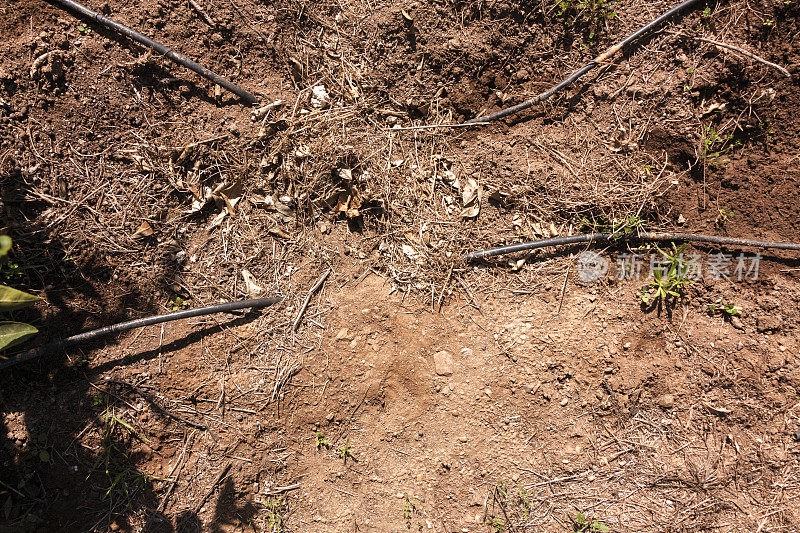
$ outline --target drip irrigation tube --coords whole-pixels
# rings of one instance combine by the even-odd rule
[[[739,238],[679,233],[640,232],[631,234],[597,233],[552,238],[489,249],[470,253],[461,257],[462,261],[469,262],[496,256],[542,248],[587,243],[597,244],[602,243],[613,243],[626,241],[659,242],[671,241],[704,243],[742,247],[768,248],[800,251],[800,243],[789,243],[765,241]]]
[[[245,309],[257,309],[269,307],[281,301],[279,297],[264,298],[224,303],[203,307],[179,311],[132,320],[92,330],[69,337],[65,339],[48,344],[29,350],[9,359],[0,359],[0,370],[34,359],[51,352],[71,347],[97,338],[119,333],[142,327],[176,320]]]
[[[224,78],[200,65],[192,60],[153,40],[88,8],[72,0],[48,0],[53,3],[76,16],[90,19],[102,26],[120,33],[137,42],[158,52],[173,61],[184,66],[205,78],[223,87],[239,97],[248,105],[252,105],[258,102],[258,98]]]
[[[478,117],[465,121],[465,124],[478,124],[488,123],[522,111],[548,99],[556,93],[572,84],[584,75],[599,65],[604,63],[610,59],[626,46],[655,29],[667,20],[703,0],[687,0],[669,10],[660,16],[631,34],[622,41],[612,46],[587,64],[553,87],[529,100],[486,116]]]

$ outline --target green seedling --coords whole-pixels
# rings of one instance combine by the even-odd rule
[[[713,164],[720,164],[729,162],[729,159],[723,157],[737,147],[741,146],[741,142],[737,140],[735,141],[732,133],[725,135],[720,135],[719,132],[710,126],[706,126],[703,132],[702,143],[702,157]]]
[[[349,445],[349,436],[342,447],[337,448],[337,453],[338,457],[342,458],[345,464],[346,464],[348,457],[355,460],[352,450]]]
[[[740,315],[741,311],[741,308],[731,303],[726,303],[721,299],[716,302],[708,305],[708,310],[710,314],[714,314],[719,313],[725,318],[729,318]]]
[[[321,448],[330,449],[331,445],[328,440],[325,436],[323,432],[318,431],[315,435],[315,445],[317,450],[320,450]]]
[[[491,518],[487,518],[485,523],[496,533],[502,532],[506,530],[506,526],[501,519],[493,517]]]
[[[93,405],[107,404],[99,417],[103,425],[103,430],[98,453],[87,479],[94,473],[101,473],[106,480],[105,497],[122,497],[127,501],[140,489],[147,483],[148,476],[136,470],[126,452],[125,440],[136,439],[152,445],[148,439],[138,433],[134,427],[117,415],[104,397],[92,397]]]
[[[421,502],[415,497],[405,496],[403,506],[402,508],[404,521],[405,521],[408,529],[411,529],[411,522],[414,517],[418,512],[417,505]]]
[[[573,531],[576,533],[591,533],[608,532],[610,531],[609,527],[595,519],[590,520],[587,516],[582,513],[577,513],[576,518],[570,518],[574,527]]]
[[[587,44],[594,47],[597,43],[597,37],[600,32],[604,30],[607,21],[611,19],[615,18],[616,14],[610,5],[613,0],[560,0],[557,5],[557,9],[556,16],[575,25],[583,25],[587,30]]]
[[[282,496],[275,496],[269,498],[264,502],[265,512],[270,533],[279,533],[283,531],[284,522],[283,517],[287,506],[286,502]]]
[[[678,247],[672,242],[672,252],[667,252],[656,246],[663,258],[660,269],[653,271],[653,278],[650,283],[637,292],[639,298],[645,306],[650,306],[658,303],[667,304],[679,297],[686,286],[695,282],[688,278],[690,270],[690,265],[683,257],[683,252],[688,245],[684,244]]]
[[[177,311],[188,307],[188,302],[177,295],[176,297],[168,302],[169,308],[173,311]]]
[[[533,507],[532,500],[523,487],[519,485],[510,486],[505,482],[500,482],[492,488],[485,508],[486,516],[484,523],[496,532],[505,531],[515,531],[524,524],[528,523]]]
[[[579,222],[582,231],[605,233],[609,233],[620,236],[627,235],[643,229],[644,221],[636,214],[621,218],[611,217],[602,214],[595,218],[580,217]]]

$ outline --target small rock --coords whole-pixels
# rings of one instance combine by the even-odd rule
[[[786,360],[784,356],[780,353],[771,353],[767,359],[767,370],[771,372],[775,372],[779,370],[785,366]]]
[[[757,331],[760,333],[776,332],[780,330],[782,326],[782,321],[781,317],[770,315],[762,315],[757,318]]]
[[[569,401],[568,398],[563,398],[560,402],[560,404],[562,407],[567,405]]]
[[[465,436],[460,436],[459,438],[458,436],[458,441],[462,443],[464,443],[468,442],[468,438]]]
[[[449,351],[441,350],[434,354],[435,373],[440,376],[449,376],[453,374],[453,358]]]
[[[527,384],[523,385],[523,389],[528,393],[533,394],[535,394],[541,386],[541,382],[536,382],[538,383]]]
[[[675,400],[673,394],[664,394],[658,398],[657,402],[659,406],[663,409],[669,409],[673,408],[675,404]]]
[[[461,356],[464,357],[468,358],[473,356],[474,354],[473,350],[469,348],[463,348],[460,352]]]
[[[349,334],[349,332],[348,328],[341,328],[337,333],[335,337],[335,340],[344,340],[348,341],[352,340],[352,338]]]
[[[594,96],[598,99],[604,99],[608,97],[610,93],[609,88],[604,85],[594,85],[593,92]]]
[[[518,81],[526,81],[530,77],[529,73],[527,69],[521,68],[523,69],[519,69],[516,73],[515,76]]]
[[[730,317],[730,322],[733,327],[739,330],[744,330],[744,326],[740,318],[739,317],[734,315]]]
[[[331,99],[324,85],[319,85],[312,88],[311,106],[318,109],[321,109],[329,106],[331,102]]]

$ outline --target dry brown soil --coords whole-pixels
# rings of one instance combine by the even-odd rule
[[[618,281],[613,276],[625,245],[599,250],[612,264],[610,276],[592,285],[578,280],[575,259],[581,249],[552,250],[474,265],[453,263],[465,251],[583,229],[580,222],[639,216],[646,228],[800,242],[800,90],[800,22],[797,0],[708,2],[546,104],[486,128],[404,129],[461,120],[530,98],[669,7],[670,2],[593,4],[505,1],[373,2],[87,0],[87,5],[173,47],[254,92],[265,102],[286,100],[280,113],[254,122],[251,110],[181,68],[40,0],[1,0],[0,5],[0,230],[15,239],[11,262],[0,268],[1,282],[42,295],[44,303],[13,318],[32,321],[42,330],[34,344],[134,317],[250,296],[243,269],[268,293],[285,301],[261,313],[212,316],[147,328],[14,368],[0,375],[0,531],[436,531],[592,531],[578,516],[617,531],[800,532],[800,391],[798,254],[763,250],[758,280],[709,280],[690,285],[674,305],[645,310],[636,294],[645,281]],[[480,215],[462,220],[459,194],[435,177],[445,169],[476,179],[482,189]],[[228,195],[242,200],[217,224],[227,205],[220,195],[193,211],[192,202],[222,182]],[[697,37],[738,45],[790,70],[790,80],[775,69]],[[333,272],[311,302],[296,332],[291,326],[311,286],[329,267]],[[320,111],[309,101],[312,86],[325,84],[334,102]],[[721,301],[741,308],[733,320],[709,308]],[[708,263],[718,247],[687,248]],[[263,199],[289,197],[278,209]],[[135,235],[145,222],[153,234]],[[332,189],[334,202],[318,200]]]

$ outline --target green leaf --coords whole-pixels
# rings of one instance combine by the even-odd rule
[[[7,255],[10,250],[12,246],[12,240],[9,236],[5,235],[0,235],[0,257]]]
[[[42,462],[47,463],[50,461],[50,455],[48,451],[46,450],[40,450],[39,453],[39,457]]]
[[[4,285],[0,285],[0,312],[5,312],[22,308],[41,300],[41,298]]]
[[[39,333],[37,329],[31,325],[17,322],[3,321],[0,324],[0,350],[3,350],[20,343],[23,342],[37,333]]]

